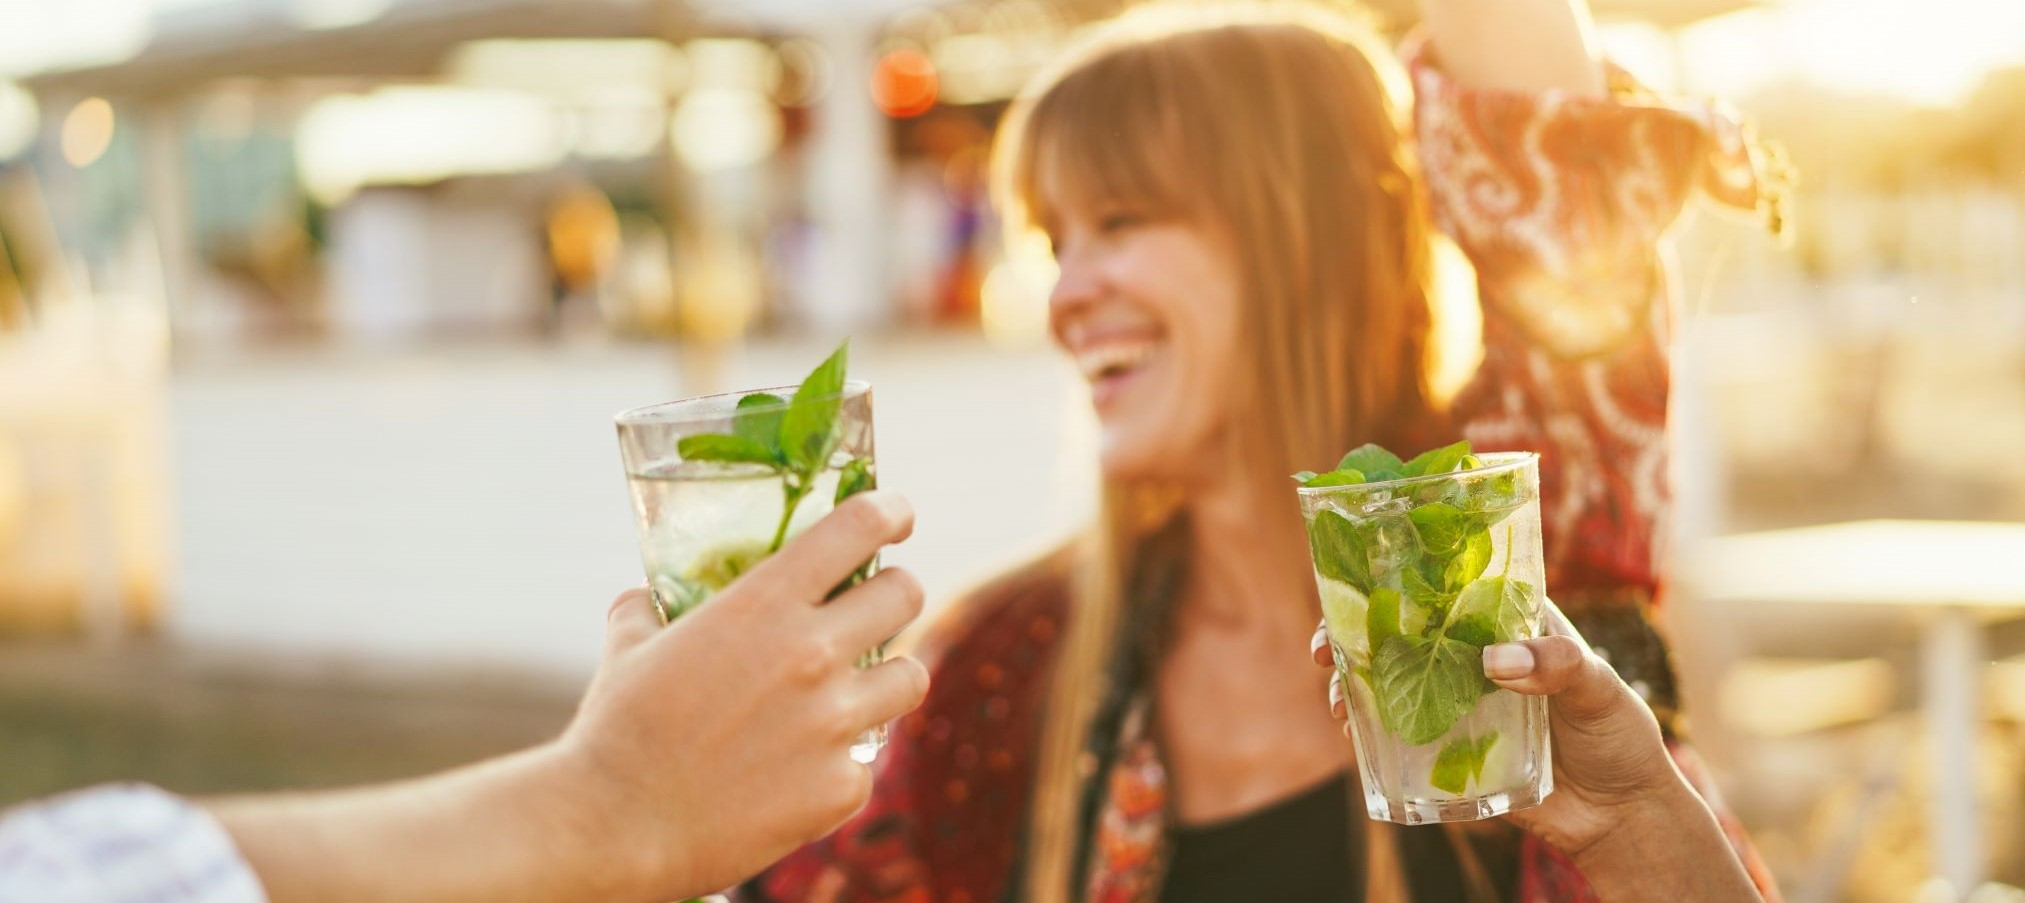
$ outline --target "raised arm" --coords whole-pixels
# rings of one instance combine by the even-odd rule
[[[1590,16],[1586,0],[1421,0],[1433,46],[1447,74],[1466,87],[1533,92],[1553,89],[1600,97],[1606,89],[1604,72],[1593,46]]]

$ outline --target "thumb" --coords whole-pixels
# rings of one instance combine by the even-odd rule
[[[1483,653],[1484,674],[1499,686],[1526,695],[1551,696],[1563,716],[1579,721],[1602,719],[1618,707],[1638,700],[1612,668],[1573,636],[1552,635],[1490,646]]]
[[[643,587],[634,587],[622,592],[612,603],[608,610],[605,654],[607,658],[625,652],[657,634],[663,623],[655,602],[650,591]]]

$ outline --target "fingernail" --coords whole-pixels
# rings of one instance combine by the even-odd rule
[[[1332,709],[1341,705],[1344,701],[1342,686],[1339,681],[1333,680],[1330,683],[1329,695]]]
[[[1482,664],[1485,675],[1490,678],[1507,680],[1525,677],[1533,671],[1535,663],[1534,657],[1529,648],[1522,644],[1508,643],[1486,647],[1482,654]]]

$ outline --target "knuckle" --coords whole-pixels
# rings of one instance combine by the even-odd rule
[[[836,642],[825,636],[815,635],[801,638],[788,644],[785,655],[789,677],[799,684],[810,685],[822,682],[834,669],[838,656]]]

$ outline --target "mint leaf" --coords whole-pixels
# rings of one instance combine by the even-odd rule
[[[1401,635],[1401,594],[1397,590],[1382,587],[1373,590],[1368,596],[1369,604],[1366,614],[1368,640],[1374,648],[1388,639]]]
[[[733,431],[735,435],[748,439],[779,455],[781,424],[789,402],[776,395],[760,392],[747,395],[738,400],[733,422]]]
[[[1478,648],[1445,636],[1424,637],[1405,635],[1388,638],[1378,647],[1372,665],[1374,688],[1382,722],[1389,731],[1411,746],[1429,743],[1443,735],[1475,707],[1485,681],[1481,672],[1481,654]]]
[[[1498,739],[1498,733],[1494,731],[1474,740],[1466,737],[1457,738],[1444,745],[1438,753],[1429,781],[1436,788],[1455,794],[1463,793],[1471,780],[1480,780],[1488,752]]]
[[[1425,554],[1445,559],[1454,555],[1462,547],[1467,524],[1462,512],[1454,506],[1439,501],[1413,508],[1408,516],[1418,533]]]
[[[743,436],[724,434],[696,434],[681,438],[677,444],[677,452],[686,461],[701,461],[755,463],[774,466],[778,463],[772,449]]]
[[[1401,470],[1402,474],[1409,477],[1447,474],[1453,471],[1471,451],[1470,443],[1465,440],[1443,447],[1427,451],[1406,462]]]
[[[853,495],[876,488],[876,477],[871,468],[871,460],[860,456],[851,460],[841,470],[833,502],[840,503]]]
[[[1316,488],[1334,486],[1357,485],[1366,482],[1364,474],[1353,469],[1341,469],[1318,475],[1311,475],[1304,485],[1309,488]]]
[[[1493,545],[1488,530],[1474,527],[1467,532],[1461,549],[1447,563],[1443,571],[1443,589],[1449,593],[1456,593],[1483,574],[1488,566],[1493,553]]]
[[[1316,472],[1304,470],[1296,473],[1291,478],[1295,481],[1305,486],[1308,482],[1317,476]]]
[[[1341,514],[1327,510],[1317,513],[1309,527],[1311,551],[1316,570],[1325,577],[1348,584],[1362,592],[1371,586],[1369,558],[1364,538],[1357,525]]]
[[[1485,480],[1479,480],[1469,489],[1471,507],[1490,515],[1491,522],[1502,519],[1521,504],[1517,473],[1508,471]]]
[[[836,423],[841,404],[841,397],[848,354],[847,340],[799,385],[780,423],[780,444],[786,463],[795,470],[812,475],[824,465],[836,438]]]
[[[1463,590],[1456,601],[1448,634],[1471,644],[1481,646],[1530,638],[1533,633],[1531,614],[1537,606],[1537,590],[1530,584],[1508,576],[1477,579]]]
[[[1356,470],[1366,474],[1385,472],[1400,473],[1404,466],[1398,456],[1378,445],[1368,443],[1345,454],[1338,463],[1338,470]]]
[[[1423,627],[1428,623],[1441,624],[1445,619],[1446,613],[1455,598],[1455,594],[1428,580],[1420,566],[1406,568],[1400,572],[1406,598],[1424,615],[1421,622]],[[1437,614],[1443,617],[1432,617]]]

